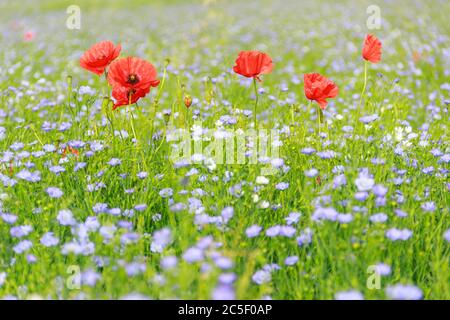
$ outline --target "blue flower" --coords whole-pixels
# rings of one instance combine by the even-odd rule
[[[376,214],[372,214],[374,215],[370,216],[369,220],[374,223],[382,223],[387,221],[388,217],[386,214],[382,213],[378,213]]]
[[[270,282],[271,280],[271,272],[269,271],[263,270],[259,270],[255,272],[252,277],[253,282],[254,282],[259,285]]]
[[[8,223],[9,224],[13,224],[17,221],[18,217],[15,215],[7,213],[1,213],[0,216],[4,222]]]
[[[346,224],[351,222],[352,220],[353,222],[353,215],[351,214],[338,214],[337,221],[342,224]]]
[[[270,237],[274,237],[278,235],[279,235],[281,227],[278,225],[274,225],[276,226],[273,226],[267,229],[265,235],[266,233],[266,236]]]
[[[47,247],[50,247],[55,246],[59,243],[59,239],[55,237],[53,232],[47,232],[42,236],[40,240],[41,244]]]
[[[299,259],[298,256],[291,256],[287,257],[284,261],[285,265],[290,266],[291,266],[297,263]]]
[[[361,117],[359,120],[365,124],[368,124],[378,119],[379,118],[378,114],[372,114],[374,115],[369,115]]]
[[[303,232],[301,232],[299,236],[297,238],[297,243],[300,247],[303,246],[310,244],[312,241],[312,235],[313,233],[311,229],[310,228],[306,228]]]
[[[348,291],[343,291],[336,293],[335,298],[335,300],[364,300],[364,296],[359,291],[355,290],[350,290]]]
[[[19,226],[13,227],[10,229],[10,233],[12,237],[20,238],[28,235],[33,229],[33,227],[28,225],[22,225],[24,226]]]
[[[297,224],[301,216],[301,214],[297,212],[291,212],[285,219],[285,220],[288,225]]]
[[[31,241],[27,240],[23,240],[13,247],[13,251],[18,254],[24,253],[25,252],[32,248],[33,245]]]
[[[436,206],[434,202],[430,201],[428,202],[426,202],[421,205],[422,210],[424,210],[426,212],[434,212],[436,210]]]
[[[173,194],[173,190],[170,188],[164,188],[166,189],[162,189],[159,193],[159,195],[163,198],[167,198],[172,196]]]
[[[411,231],[407,229],[402,229],[392,228],[388,230],[387,229],[386,235],[390,240],[395,241],[400,241],[398,240],[404,241],[408,240],[412,235],[412,231]]]
[[[335,209],[330,207],[326,208],[318,207],[314,212],[311,218],[313,221],[324,220],[336,221],[337,217],[338,217],[338,213]]]
[[[303,148],[301,151],[301,153],[308,155],[309,155],[316,152],[317,151],[313,148]]]
[[[137,177],[141,179],[143,179],[147,178],[148,174],[147,172],[139,172],[138,174],[137,172]]]
[[[172,242],[172,234],[169,228],[164,228],[162,229],[154,232],[152,238],[153,240],[151,244],[151,251],[159,253],[163,251],[164,248]]]
[[[374,185],[372,189],[373,194],[378,197],[384,197],[387,193],[388,189],[382,185],[380,184],[376,184],[378,185]]]
[[[248,227],[245,232],[248,238],[252,238],[258,236],[262,229],[263,228],[257,225],[253,225],[249,227]]]
[[[201,249],[194,247],[190,247],[192,248],[189,248],[184,252],[183,257],[184,260],[189,263],[193,263],[198,262],[204,259],[203,252]]]
[[[336,176],[335,176],[333,180],[333,187],[336,189],[347,184],[347,180],[344,174],[340,174]]]
[[[134,209],[137,211],[141,212],[146,210],[148,206],[146,205],[148,204],[138,204],[134,206]]]
[[[389,265],[382,263],[377,263],[379,264],[375,265],[376,271],[376,273],[380,275],[385,276],[389,275],[391,272],[391,267]]]
[[[310,169],[305,171],[305,175],[308,177],[314,177],[318,175],[318,170],[314,168]]]
[[[46,190],[46,191],[51,198],[60,198],[63,194],[63,193],[59,188],[55,187],[48,187]]]
[[[289,187],[289,183],[283,182],[281,182],[275,185],[276,189],[281,190],[285,190]]]
[[[173,256],[162,257],[160,264],[162,269],[163,268],[165,270],[172,269],[176,267],[178,262],[177,259],[177,257]]]
[[[235,293],[233,289],[230,285],[220,284],[213,290],[212,295],[212,299],[215,300],[234,300],[235,298]]]
[[[111,158],[108,163],[111,166],[117,166],[121,164],[121,160],[118,158]]]
[[[444,233],[444,239],[448,242],[450,243],[450,229],[446,229],[448,230]]]
[[[388,286],[386,289],[386,295],[390,298],[396,300],[418,300],[422,299],[423,294],[421,289],[413,285],[409,285],[397,284],[392,286]]]
[[[66,226],[71,226],[76,224],[76,220],[75,220],[71,211],[67,209],[63,209],[65,210],[60,210],[57,216],[57,219],[61,225]]]

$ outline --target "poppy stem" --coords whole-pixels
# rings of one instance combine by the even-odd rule
[[[320,135],[321,129],[321,125],[323,121],[323,114],[322,110],[318,104],[317,109],[317,113],[318,125],[318,129]]]
[[[307,111],[307,115],[308,117],[311,111],[313,101],[311,100],[309,100]]]
[[[32,124],[29,126],[30,128],[33,132],[33,133],[39,142],[42,146],[44,145],[42,141],[37,133],[34,128],[34,125]]]
[[[190,129],[190,121],[189,108],[186,108],[186,114],[187,126],[189,132]]]
[[[294,127],[294,121],[295,123],[294,114],[294,104],[291,104],[291,126]]]
[[[69,75],[67,78],[68,92],[68,107],[71,111],[71,103],[72,87],[72,76]]]
[[[364,83],[362,91],[360,98],[359,107],[360,109],[362,106],[362,101],[365,93],[367,82],[367,61],[365,61],[364,64]]]
[[[154,104],[154,117],[151,121],[151,137],[153,137],[154,129],[155,131],[154,124],[156,117],[157,111],[157,107],[159,103],[159,100],[161,92],[164,86],[167,72],[167,67],[169,64],[169,60],[166,59],[164,66],[162,79],[160,85],[158,86],[158,90],[155,98],[154,99],[153,106]]]
[[[103,97],[102,106],[102,110],[104,110],[106,117],[110,125],[111,137],[112,140],[114,140],[115,136],[115,130],[113,120],[113,115],[114,117],[113,111],[110,110],[110,99],[107,97]]]
[[[167,67],[169,63],[170,62],[166,61],[164,66],[163,75],[161,82],[159,86],[157,94],[154,100],[155,110],[155,116],[156,114],[156,107],[159,102],[160,95],[165,83],[165,80],[167,71]]]
[[[128,107],[128,110],[131,116],[130,119],[131,126],[134,137],[135,141],[136,139],[136,143],[137,145],[138,141],[135,130],[134,125],[134,116],[132,111],[130,107]]]
[[[255,94],[255,100],[253,120],[254,120],[254,128],[255,130],[257,125],[256,122],[256,117],[258,102],[258,92],[257,87],[256,78],[253,78],[253,83]]]
[[[71,104],[72,86],[72,76],[68,75],[70,76],[67,76],[67,107],[69,111],[72,114],[73,120],[76,116],[75,111],[71,109]],[[61,123],[62,119],[63,111],[61,111],[60,118],[59,122]]]

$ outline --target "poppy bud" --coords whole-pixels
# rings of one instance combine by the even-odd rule
[[[167,124],[169,122],[171,115],[171,110],[165,110],[164,112],[163,110],[163,115],[165,123]]]
[[[188,95],[184,97],[184,103],[187,108],[189,108],[192,104],[192,100],[191,96]]]
[[[72,86],[72,77],[73,76],[69,75],[67,77],[67,84],[70,89]]]
[[[322,180],[321,179],[320,174],[318,177],[317,175],[316,182],[318,185],[321,185]]]

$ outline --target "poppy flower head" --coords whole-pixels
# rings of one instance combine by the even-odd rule
[[[110,85],[114,87],[119,86],[136,89],[146,89],[150,87],[155,87],[159,85],[159,81],[157,78],[157,72],[153,65],[142,59],[135,57],[127,57],[125,58],[119,59],[111,63],[108,74],[108,81]]]
[[[338,93],[338,87],[334,83],[334,82],[323,76],[317,73],[310,74],[304,74],[304,87],[305,95],[309,100],[313,100],[317,102],[321,109],[325,109],[328,103],[326,99],[331,98],[335,98]]]
[[[30,30],[25,32],[23,38],[24,36],[24,41],[31,41],[35,38],[36,34],[34,31]]]
[[[121,49],[121,45],[119,44],[115,47],[113,43],[109,41],[103,41],[93,45],[90,49],[86,51],[80,59],[80,65],[81,67],[98,75],[102,74],[110,63],[119,56]]]
[[[119,59],[111,63],[108,74],[108,82],[113,88],[112,95],[115,100],[114,109],[120,106],[136,103],[139,99],[146,96],[150,92],[150,88],[158,86],[159,82],[156,70],[152,64],[142,59],[134,57],[128,57],[126,58]]]
[[[363,48],[362,53],[362,57],[366,60],[373,63],[378,63],[381,59],[381,53],[382,45],[380,41],[374,35],[370,34],[368,34],[365,39]]]
[[[259,81],[259,76],[263,74],[267,74],[271,72],[273,68],[272,60],[269,55],[258,51],[241,51],[237,59],[233,68],[234,72],[248,78],[255,78]]]
[[[146,96],[150,90],[150,86],[146,89],[137,89],[129,88],[121,86],[115,86],[117,87],[113,87],[112,94],[113,97],[115,101],[114,105],[113,110],[121,106],[128,105],[136,103],[139,99]]]

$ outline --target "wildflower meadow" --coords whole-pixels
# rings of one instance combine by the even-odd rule
[[[185,0],[118,0],[104,1],[72,0],[0,1],[0,299],[250,299],[299,300],[450,299],[450,126],[448,108],[450,101],[450,3],[445,0],[348,1],[314,0]]]

